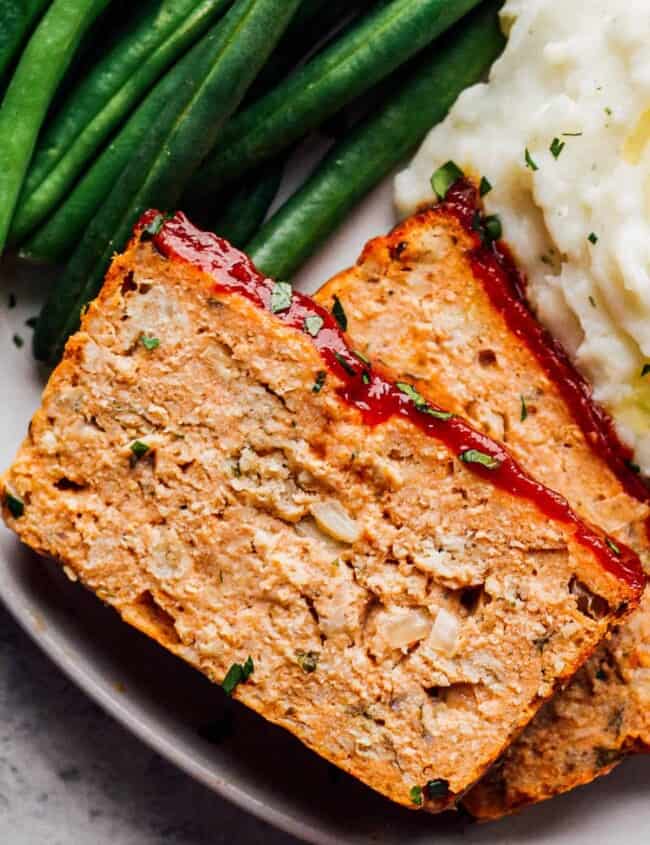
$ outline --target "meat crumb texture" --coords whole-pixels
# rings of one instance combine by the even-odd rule
[[[328,308],[337,296],[346,314],[350,331],[365,354],[378,357],[448,409],[463,415],[482,431],[502,441],[530,473],[565,496],[576,511],[636,550],[647,569],[650,558],[647,524],[650,513],[647,498],[632,496],[577,422],[558,385],[526,342],[533,332],[518,337],[505,317],[503,303],[498,308],[471,264],[478,245],[476,232],[468,231],[444,203],[404,221],[387,237],[377,238],[367,246],[357,265],[333,278],[315,297]],[[491,819],[580,785],[610,771],[628,752],[650,750],[650,597],[644,596],[640,607],[597,650],[568,687],[549,702],[481,782],[465,798],[465,806],[478,818]],[[536,641],[545,653],[549,643],[543,635]],[[514,292],[503,291],[503,298],[516,297]]]
[[[234,696],[379,792],[410,808],[439,811],[450,806],[482,776],[560,683],[565,683],[627,608],[636,604],[638,592],[605,568],[594,551],[577,538],[578,524],[547,517],[533,501],[501,489],[407,419],[392,417],[373,427],[341,395],[342,380],[331,370],[323,381],[324,360],[310,337],[237,293],[220,289],[211,276],[135,237],[125,254],[115,259],[97,301],[91,304],[48,384],[14,464],[2,479],[4,518],[26,544],[52,558],[128,621],[220,684],[235,664],[239,665]]]

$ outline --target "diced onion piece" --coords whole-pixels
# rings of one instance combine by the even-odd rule
[[[459,631],[459,622],[458,618],[444,608],[440,608],[437,614],[430,636],[430,643],[435,649],[448,657],[453,657],[456,648]]]
[[[400,649],[408,646],[423,639],[428,635],[431,628],[431,620],[428,614],[418,610],[402,609],[397,609],[388,614],[387,618],[383,621],[382,628],[385,639],[392,648]]]
[[[319,528],[336,540],[351,544],[357,541],[361,535],[361,531],[356,521],[352,518],[337,500],[324,501],[311,505],[310,510]]]

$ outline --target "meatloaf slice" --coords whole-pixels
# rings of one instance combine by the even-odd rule
[[[635,549],[648,563],[648,491],[632,470],[604,414],[590,402],[588,388],[527,309],[514,268],[502,249],[481,241],[481,225],[474,188],[460,184],[451,191],[446,202],[404,221],[389,236],[370,241],[356,266],[329,281],[315,299],[330,308],[337,296],[353,335],[363,351],[384,361],[449,409],[464,415],[481,430],[503,442],[529,472],[564,495],[577,511]],[[646,595],[639,610],[600,648],[567,689],[550,701],[493,770],[464,800],[471,811],[481,818],[494,817],[586,782],[610,770],[626,751],[650,747],[650,596]],[[543,637],[537,641],[543,654],[549,642]]]
[[[645,578],[635,554],[579,520],[562,499],[525,475],[503,447],[448,414],[356,353],[329,313],[306,297],[260,276],[244,256],[213,235],[197,231],[181,214],[166,222],[150,213],[125,254],[115,259],[98,299],[91,305],[48,385],[20,452],[3,481],[4,516],[27,545],[60,561],[71,578],[77,578],[136,626],[233,692],[245,704],[292,732],[311,748],[400,804],[435,811],[448,806],[482,775],[553,690],[570,677],[628,605],[635,604]]]

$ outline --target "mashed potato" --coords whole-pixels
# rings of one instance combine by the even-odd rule
[[[449,158],[475,177],[486,176],[494,188],[485,198],[487,211],[501,215],[505,235],[528,278],[530,300],[537,313],[568,349],[577,365],[593,381],[595,398],[604,404],[616,420],[621,437],[633,447],[642,471],[650,476],[650,371],[644,375],[644,364],[650,364],[650,6],[646,0],[508,0],[501,15],[510,40],[503,56],[494,66],[488,83],[474,86],[463,93],[445,122],[432,130],[409,168],[397,176],[396,187],[397,206],[404,215],[432,198],[430,175]]]

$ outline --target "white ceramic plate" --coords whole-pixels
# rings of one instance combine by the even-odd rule
[[[650,841],[650,760],[639,758],[627,762],[609,778],[505,821],[485,826],[468,825],[455,817],[438,818],[397,808],[319,759],[284,732],[232,702],[202,676],[129,627],[82,588],[67,581],[55,565],[40,560],[20,546],[3,525],[0,529],[0,596],[15,617],[52,659],[105,709],[155,749],[215,791],[271,823],[307,841],[324,845],[417,845],[462,842],[507,845],[589,845]],[[31,332],[23,321],[36,313],[52,272],[7,260],[0,271],[0,469],[9,465],[38,401],[46,374],[33,363],[29,350]],[[330,276],[354,261],[364,242],[393,225],[390,181],[376,190],[300,276],[299,286],[312,291]],[[297,172],[309,167],[315,150],[306,148],[300,156]],[[16,292],[18,306],[7,308],[9,292]],[[16,331],[26,343],[18,349],[11,339]]]

